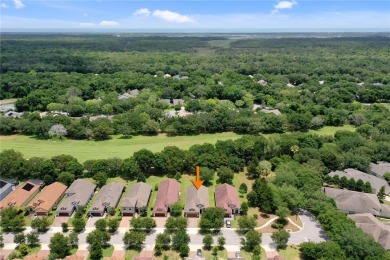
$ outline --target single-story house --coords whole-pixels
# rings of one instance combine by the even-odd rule
[[[225,211],[225,217],[232,217],[232,214],[239,214],[240,212],[240,206],[238,194],[236,188],[230,185],[225,183],[220,185],[215,188],[215,195],[216,207],[223,208]]]
[[[342,212],[348,214],[353,214],[370,213],[375,216],[386,217],[390,217],[390,207],[384,204],[381,204],[375,194],[366,193],[354,191],[324,187],[323,190],[325,194],[329,197],[334,199],[336,203],[337,209]]]
[[[127,93],[122,94],[118,96],[118,100],[122,100],[130,98],[132,96],[130,94],[126,92]]]
[[[126,195],[126,196],[121,202],[121,212],[122,216],[132,216],[139,212],[141,208],[146,207],[148,207],[149,202],[152,191],[152,189],[150,185],[144,183],[144,182],[140,182],[131,186],[131,187]]]
[[[279,109],[273,109],[266,107],[260,110],[260,111],[264,113],[271,113],[275,115],[280,115],[282,114]]]
[[[179,182],[173,179],[168,179],[160,183],[154,206],[153,211],[155,217],[160,216],[166,217],[169,211],[170,211],[170,207],[171,205],[180,201],[180,186]]]
[[[14,190],[5,198],[1,201],[1,204],[0,209],[10,207],[23,207],[27,205],[30,201],[39,191],[40,185],[30,181],[28,181],[20,185]]]
[[[43,188],[43,189],[27,206],[27,208],[33,211],[38,216],[48,216],[53,207],[57,205],[63,197],[67,188],[67,186],[63,184],[58,182],[55,182],[51,184]]]
[[[349,168],[350,169],[346,169],[343,171],[339,171],[331,172],[330,171],[329,176],[333,176],[337,175],[341,178],[345,176],[348,180],[349,179],[353,178],[356,182],[360,179],[364,182],[369,182],[371,185],[373,194],[377,194],[379,192],[380,188],[384,186],[386,194],[390,194],[390,187],[386,181],[371,174],[365,173],[358,170]]]
[[[187,188],[186,193],[186,202],[184,212],[184,216],[189,217],[199,217],[200,215],[204,210],[205,209],[209,207],[209,195],[208,188],[202,185],[198,190],[194,185],[191,185]]]
[[[82,179],[76,179],[71,185],[65,192],[66,197],[63,201],[58,207],[56,213],[57,216],[71,216],[75,210],[77,210],[80,206],[84,206],[88,204],[89,200],[91,199],[94,194],[95,189],[96,185],[86,180]]]
[[[118,100],[121,100],[130,98],[134,98],[138,96],[139,94],[139,90],[137,89],[133,89],[135,90],[129,90],[123,94],[118,96]]]
[[[348,217],[352,219],[355,223],[356,226],[360,228],[367,234],[373,237],[374,240],[378,243],[382,245],[385,250],[390,250],[390,226],[385,224],[377,219],[376,217],[369,213],[365,213],[363,214],[359,214],[349,215]]]
[[[182,105],[183,105],[185,101],[182,99],[161,99],[158,101],[166,103],[171,106]]]
[[[15,118],[19,118],[23,117],[23,114],[25,113],[21,112],[9,111],[8,113],[7,111],[4,115],[4,116],[9,117]]]
[[[370,168],[369,172],[380,178],[384,179],[384,174],[386,173],[390,173],[390,164],[389,162],[379,161],[376,163],[370,163]]]
[[[101,188],[92,204],[89,209],[89,213],[94,216],[103,216],[105,212],[106,212],[111,208],[116,208],[122,195],[124,188],[124,184],[120,183],[114,183],[114,182],[106,185]]]
[[[4,199],[6,196],[14,190],[15,190],[17,185],[18,185],[18,181],[15,179],[0,179],[0,200]]]

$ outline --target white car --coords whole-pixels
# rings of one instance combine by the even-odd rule
[[[226,220],[226,227],[229,228],[231,227],[231,221],[230,220]]]

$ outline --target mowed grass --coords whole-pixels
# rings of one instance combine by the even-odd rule
[[[27,159],[35,156],[50,158],[56,155],[67,154],[74,156],[80,163],[90,159],[103,159],[115,157],[124,158],[128,158],[135,152],[145,148],[157,153],[167,146],[176,146],[182,149],[187,149],[196,144],[210,143],[214,144],[219,140],[237,139],[242,136],[231,132],[224,133],[210,134],[205,134],[194,136],[186,136],[168,137],[164,135],[154,136],[138,136],[128,139],[121,139],[120,136],[113,136],[112,139],[103,141],[83,140],[38,140],[32,137],[22,135],[0,136],[0,151],[7,149],[13,149],[22,153]]]
[[[333,136],[336,132],[341,130],[344,131],[348,131],[355,132],[356,128],[354,126],[350,125],[346,125],[338,127],[334,126],[326,126],[320,129],[316,130],[309,130],[309,133],[313,134],[322,135],[328,135]]]
[[[34,156],[50,158],[57,155],[66,154],[74,156],[80,163],[90,159],[103,159],[115,157],[122,158],[128,158],[135,152],[145,148],[157,153],[162,150],[167,146],[176,146],[182,149],[187,149],[196,144],[200,144],[209,143],[214,144],[219,140],[234,140],[243,136],[230,132],[214,134],[205,134],[193,136],[184,136],[168,137],[162,134],[157,136],[138,136],[128,139],[123,139],[118,135],[114,135],[111,139],[103,141],[85,140],[71,140],[67,139],[61,140],[55,139],[43,140],[39,140],[33,137],[21,135],[4,136],[0,136],[0,151],[7,149],[13,149],[22,153],[27,158],[36,157]],[[339,127],[333,127],[327,126],[317,130],[310,130],[309,133],[321,135],[333,135],[337,130],[355,131],[354,127],[350,125]],[[263,136],[271,136],[272,134]]]

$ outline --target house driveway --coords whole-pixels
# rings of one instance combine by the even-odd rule
[[[188,227],[191,228],[197,228],[198,226],[199,218],[187,218],[188,220]]]
[[[3,257],[5,257],[2,259],[8,259],[8,257],[12,252],[14,249],[2,249],[4,250],[0,250],[0,260],[2,256]]]
[[[156,227],[159,228],[164,228],[166,222],[168,218],[169,217],[154,217],[156,223]]]
[[[120,222],[120,226],[118,227],[123,228],[129,228],[130,226],[130,222],[132,218],[131,216],[123,216]]]
[[[105,217],[105,215],[101,216],[93,216],[88,218],[86,225],[87,228],[94,227],[95,227],[95,224],[98,220],[106,218]]]
[[[58,216],[56,216],[52,225],[50,226],[55,227],[61,227],[61,224],[68,221],[70,217]]]

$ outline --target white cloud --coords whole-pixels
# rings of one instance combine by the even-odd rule
[[[179,13],[174,12],[166,10],[156,10],[153,12],[153,16],[157,17],[170,22],[185,23],[189,23],[194,21],[193,19],[188,16],[179,14]]]
[[[1,3],[0,6],[2,8],[8,8],[8,5],[4,3]]]
[[[140,8],[142,9],[138,9],[132,14],[135,16],[149,16],[151,13],[149,9],[147,8]]]
[[[107,21],[105,20],[101,22],[100,25],[100,26],[107,27],[114,27],[119,26],[119,23],[114,21]]]
[[[295,5],[298,3],[294,0],[290,1],[282,1],[277,3],[274,7],[274,9],[272,13],[277,13],[279,10],[284,9],[290,9]]]
[[[79,27],[93,27],[96,25],[93,23],[86,22],[78,24],[81,26]]]
[[[25,6],[21,0],[13,0],[14,4],[17,9],[24,8]]]

